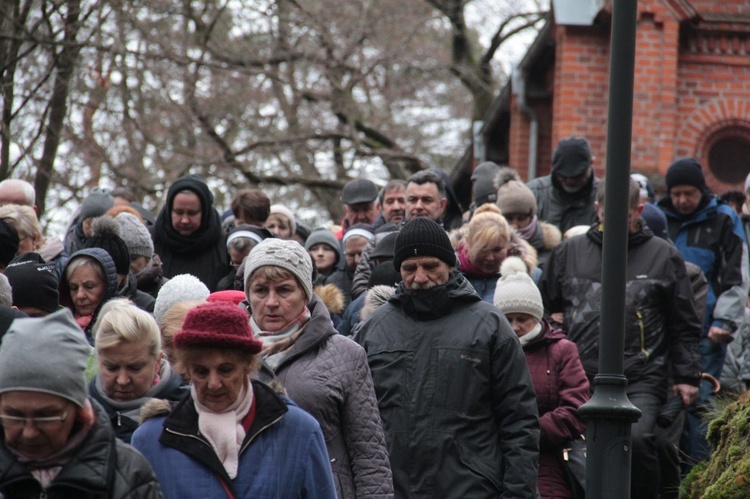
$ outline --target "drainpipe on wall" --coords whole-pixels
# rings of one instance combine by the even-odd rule
[[[515,66],[511,73],[513,93],[517,96],[520,109],[530,119],[529,134],[529,150],[527,166],[527,181],[534,179],[537,173],[538,143],[538,117],[535,111],[526,103],[526,82],[522,70]]]

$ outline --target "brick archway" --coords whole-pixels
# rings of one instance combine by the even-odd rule
[[[711,101],[696,109],[684,122],[678,133],[679,138],[676,149],[676,157],[694,156],[704,167],[704,171],[708,185],[716,192],[724,191],[730,188],[743,187],[741,183],[727,183],[716,177],[709,165],[709,155],[713,147],[719,143],[733,138],[750,143],[750,111],[750,102],[738,99],[718,99]]]

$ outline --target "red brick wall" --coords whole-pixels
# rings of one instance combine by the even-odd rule
[[[750,34],[740,33],[736,36],[698,35],[683,34],[681,47],[678,13],[668,0],[640,0],[639,5],[634,90],[632,168],[650,175],[662,175],[673,160],[683,156],[696,156],[703,165],[710,186],[717,192],[722,192],[733,186],[723,184],[713,177],[708,166],[708,152],[713,143],[731,126],[750,132]],[[590,141],[598,175],[603,175],[606,162],[606,138],[610,40],[608,28],[598,27],[557,26],[555,30],[556,58],[550,91],[553,97],[551,105],[545,104],[535,107],[540,118],[540,138],[537,176],[549,174],[551,153],[557,141],[572,134],[586,136]],[[528,155],[528,119],[514,106],[512,111],[510,137],[510,164],[525,175]],[[701,12],[750,16],[750,4],[745,0],[702,1],[692,0],[691,5]]]

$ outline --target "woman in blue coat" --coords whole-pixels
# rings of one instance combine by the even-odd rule
[[[192,384],[190,396],[179,403],[168,416],[146,420],[133,435],[131,443],[148,459],[155,471],[166,498],[248,497],[259,498],[297,497],[334,499],[336,495],[324,440],[318,422],[261,382],[251,381],[250,375],[258,366],[261,343],[252,336],[247,313],[231,304],[219,302],[197,306],[187,314],[182,328],[174,337],[177,358],[187,372]]]

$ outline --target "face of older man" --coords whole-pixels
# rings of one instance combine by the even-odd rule
[[[35,461],[39,461],[49,457],[63,449],[67,443],[80,408],[68,400],[55,395],[37,392],[23,391],[12,391],[0,395],[0,419],[2,423],[5,440],[5,444],[27,458]]]
[[[400,271],[404,284],[407,289],[416,290],[429,289],[446,283],[449,279],[451,270],[450,266],[438,258],[430,256],[423,256],[409,258],[403,261],[401,265]]]

